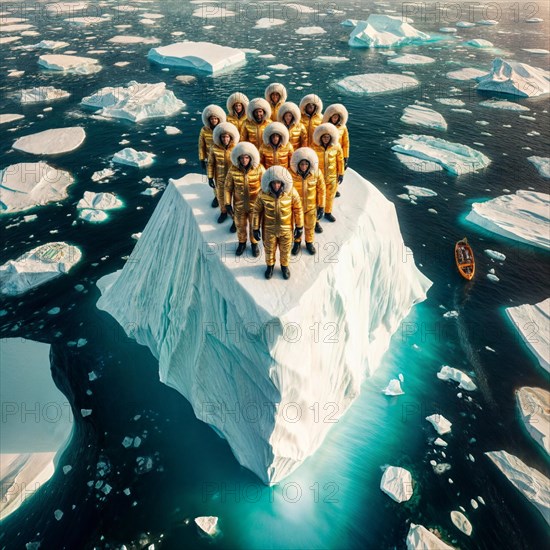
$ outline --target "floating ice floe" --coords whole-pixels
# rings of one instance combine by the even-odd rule
[[[548,231],[550,220],[550,195],[526,190],[519,190],[515,194],[505,195],[483,202],[473,203],[471,212],[467,215],[466,220],[502,236],[545,249],[550,249],[550,235]]]
[[[435,59],[430,57],[421,55],[413,54],[400,55],[402,56],[393,57],[388,60],[388,64],[405,65],[422,65],[434,63]]]
[[[21,40],[21,37],[19,36],[12,36],[8,37],[0,37],[0,45],[8,44],[14,42]]]
[[[384,394],[388,396],[394,396],[403,395],[404,393],[401,387],[400,382],[398,379],[391,379],[386,388],[383,391]]]
[[[186,105],[181,100],[177,99],[173,92],[167,89],[164,82],[153,84],[146,83],[142,84],[131,80],[125,87],[106,87],[91,95],[83,98],[81,102],[82,106],[99,109],[98,114],[107,118],[118,118],[138,122],[151,118],[171,116],[180,111]]]
[[[550,93],[550,82],[545,71],[541,69],[533,67],[527,64],[511,61],[505,61],[500,58],[496,58],[493,62],[491,70],[488,75],[478,80],[477,89],[481,91],[489,91],[513,95],[517,97],[534,97]]]
[[[68,272],[81,258],[81,252],[79,248],[64,242],[51,242],[39,246],[27,252],[15,260],[9,260],[0,267],[0,293],[8,295],[17,295],[25,292],[48,281]]]
[[[19,23],[21,24],[10,24],[12,25],[4,24],[0,25],[0,32],[21,32],[35,27],[31,24]]]
[[[202,7],[198,8],[193,11],[192,16],[204,19],[206,20],[211,19],[222,19],[235,17],[236,13],[221,6],[216,5],[213,9],[211,8],[205,3]]]
[[[292,68],[293,67],[283,64],[277,64],[273,65],[269,65],[268,68],[275,70],[287,70]]]
[[[76,207],[79,211],[79,218],[94,223],[102,222],[109,218],[106,211],[120,208],[124,205],[121,200],[111,193],[97,193],[86,191],[82,199],[78,202]]]
[[[493,47],[493,43],[487,40],[483,39],[473,39],[471,40],[470,40],[465,43],[466,45],[475,47],[480,48],[489,48]]]
[[[50,86],[40,87],[20,90],[20,102],[23,104],[44,102],[53,101],[69,97],[71,94],[67,91]]]
[[[465,373],[455,368],[445,365],[441,367],[441,371],[437,373],[437,379],[449,381],[450,380],[458,382],[460,388],[469,391],[473,391],[477,389],[477,387],[470,377]]]
[[[537,470],[528,466],[517,457],[503,450],[501,451],[494,451],[485,453],[497,467],[507,478],[518,491],[530,502],[534,505],[541,514],[548,525],[550,525],[550,480]]]
[[[514,325],[523,341],[537,359],[540,365],[546,372],[550,372],[550,298],[533,305],[527,304],[515,307],[506,308],[505,310],[507,315]],[[536,338],[532,337],[535,330]]]
[[[172,126],[165,126],[164,131],[167,135],[178,135],[182,133],[180,129],[176,127]]]
[[[532,54],[539,55],[546,55],[550,54],[550,51],[545,49],[541,49],[535,48],[531,49],[527,48],[523,48],[523,51],[525,51]]]
[[[54,54],[48,54],[39,56],[38,64],[42,67],[49,70],[75,74],[81,74],[85,75],[99,72],[102,68],[97,59],[72,55]]]
[[[70,173],[63,170],[59,170],[50,166],[45,161],[35,163],[21,163],[12,165],[0,171],[0,214],[9,214],[27,210],[31,208],[62,200],[68,196],[67,189],[74,181]]]
[[[399,74],[379,73],[369,73],[345,77],[345,78],[336,82],[335,87],[340,91],[351,94],[370,94],[397,91],[415,87],[419,85],[418,80],[413,77]]]
[[[410,105],[404,109],[404,112],[400,120],[408,124],[440,130],[447,130],[447,123],[443,116],[435,110],[419,105]]]
[[[533,164],[541,176],[545,178],[550,178],[550,157],[531,156],[526,159]]]
[[[265,29],[270,28],[274,26],[277,26],[282,25],[286,23],[286,21],[282,19],[270,18],[262,18],[258,20],[257,20],[254,27],[251,28],[256,29]]]
[[[430,422],[439,435],[444,435],[451,432],[452,423],[448,420],[441,414],[434,414],[427,417],[426,416],[426,420]]]
[[[449,106],[456,106],[460,107],[465,105],[465,103],[463,100],[455,98],[436,98],[436,101],[441,104]]]
[[[401,17],[378,14],[371,14],[366,21],[358,21],[353,31],[351,32],[348,44],[353,47],[380,48],[387,48],[401,45],[421,43],[430,40],[430,36],[416,29]]]
[[[529,18],[524,21],[527,23],[540,23],[544,21],[544,19],[535,17],[533,18]]]
[[[485,70],[481,70],[474,68],[463,68],[446,73],[446,77],[450,79],[462,81],[473,80],[477,80],[482,77],[486,76],[489,73]]]
[[[116,173],[110,168],[105,168],[105,169],[98,171],[94,172],[91,177],[91,181],[98,182],[113,176]]]
[[[147,59],[160,65],[194,70],[213,74],[231,69],[243,64],[246,62],[246,55],[242,50],[207,42],[198,42],[186,41],[150,49]]]
[[[454,550],[454,547],[448,545],[434,534],[423,526],[411,523],[406,539],[407,550]]]
[[[322,27],[316,26],[312,26],[310,27],[300,27],[294,31],[296,32],[294,33],[301,35],[314,35],[325,34],[326,32]]]
[[[490,249],[486,249],[485,251],[486,255],[493,259],[497,261],[504,261],[506,260],[506,256],[502,253]]]
[[[450,515],[452,523],[461,531],[468,536],[470,536],[473,530],[472,526],[470,522],[462,512],[458,511],[451,511]]]
[[[107,40],[107,42],[111,43],[122,44],[142,44],[146,45],[155,44],[161,41],[155,37],[146,37],[127,35],[117,35]]]
[[[441,27],[440,29],[439,27],[439,32],[446,33],[453,33],[457,32],[457,28],[455,27]]]
[[[153,164],[156,155],[152,153],[141,151],[137,151],[132,148],[125,148],[113,155],[112,161],[115,163],[127,165],[139,168],[147,167]]]
[[[416,198],[430,197],[437,196],[437,192],[427,188],[409,185],[404,185],[410,195]]]
[[[351,19],[347,19],[341,22],[341,26],[348,27],[354,27],[357,25],[358,21],[359,20]]]
[[[531,436],[545,451],[550,456],[550,392],[540,388],[523,387],[516,391],[516,398],[522,420],[527,430]]]
[[[448,445],[448,443],[439,437],[434,440],[434,445],[442,447],[447,447]]]
[[[50,155],[66,153],[75,150],[84,142],[86,135],[83,127],[68,127],[62,128],[51,129],[22,137],[16,140],[13,145],[13,149],[30,154],[41,155]]]
[[[349,58],[345,57],[337,56],[318,56],[313,59],[313,61],[314,61],[326,63],[337,63],[342,62],[349,61]]]
[[[506,110],[526,112],[524,111],[530,111],[529,107],[510,101],[506,100],[486,100],[479,103],[479,105],[489,108]]]
[[[194,519],[195,523],[203,533],[207,535],[212,537],[216,535],[218,531],[217,526],[218,521],[218,517],[212,516],[201,516]]]
[[[43,40],[35,44],[23,46],[21,46],[20,49],[25,50],[35,50],[40,49],[51,50],[55,50],[64,48],[70,45],[68,42],[49,40]]]
[[[411,156],[407,154],[395,153],[395,154],[399,161],[403,164],[409,169],[415,172],[428,173],[442,171],[443,169],[441,165],[435,162]]]
[[[435,162],[439,164],[450,173],[454,175],[460,175],[482,169],[490,164],[490,159],[478,151],[462,144],[450,142],[442,139],[426,135],[403,135],[398,139],[394,140],[393,151],[425,160]]]
[[[404,468],[392,466],[388,466],[384,472],[380,484],[380,489],[398,503],[407,501],[413,496],[413,480],[410,472]]]
[[[20,120],[24,118],[24,115],[16,114],[0,114],[0,125],[9,123],[14,122]]]
[[[463,28],[470,28],[475,27],[475,23],[470,22],[466,21],[459,21],[456,23],[456,27]]]
[[[290,397],[302,411],[309,401],[323,398],[338,404],[338,417],[343,415],[358,396],[365,375],[375,373],[394,333],[413,304],[423,300],[430,283],[416,268],[414,262],[399,262],[389,251],[403,246],[395,208],[377,188],[348,167],[344,179],[354,190],[354,194],[343,194],[338,205],[341,223],[329,234],[318,235],[321,248],[325,241],[338,243],[338,263],[296,261],[291,268],[295,283],[289,286],[279,275],[266,282],[260,262],[253,270],[242,270],[242,261],[233,255],[227,256],[223,250],[234,245],[234,238],[224,226],[212,223],[210,211],[203,206],[211,201],[211,191],[201,174],[188,174],[168,185],[133,252],[121,271],[102,278],[98,283],[102,295],[96,306],[110,313],[123,327],[129,327],[128,319],[139,320],[132,327],[131,337],[149,346],[154,356],[159,358],[160,380],[175,388],[192,403],[196,415],[211,424],[224,435],[240,463],[254,472],[266,483],[276,483],[287,476],[318,449],[333,424],[315,422],[311,415],[304,415],[295,423],[289,424],[285,405]],[[330,355],[322,353],[323,343],[313,339],[291,340],[278,332],[291,321],[301,324],[322,313],[327,322],[338,318],[351,329],[342,334]],[[208,394],[210,400],[222,403],[240,401],[265,403],[267,390],[273,410],[263,428],[205,412],[201,404]],[[225,316],[227,311],[237,325],[247,332],[242,338],[229,340],[221,333],[216,336],[207,328]],[[289,360],[298,354],[311,371],[312,384],[306,388],[290,375],[296,368]],[[202,307],[181,290],[185,287],[198,289],[193,294],[198,301],[207,300],[216,307]],[[274,326],[273,319],[277,320],[274,337],[266,338],[265,332],[254,327]],[[239,368],[231,374],[223,367],[230,356]],[[384,227],[383,238],[373,238],[367,228]],[[173,322],[165,325],[166,308],[170,309]],[[218,243],[208,255],[203,252],[208,243]],[[337,365],[341,375],[335,377],[329,365]],[[223,353],[219,361],[211,361],[212,354],[218,354]],[[190,316],[191,311],[200,312],[200,319]],[[335,286],[326,284],[327,277],[336,281]],[[364,213],[357,217],[357,207]]]

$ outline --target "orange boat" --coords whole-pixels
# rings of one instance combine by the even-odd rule
[[[473,251],[466,238],[461,239],[455,245],[455,259],[458,270],[461,276],[467,280],[472,280],[475,273],[475,263]]]

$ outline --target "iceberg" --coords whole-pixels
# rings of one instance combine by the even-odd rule
[[[148,52],[148,59],[153,62],[163,66],[168,66],[199,71],[213,74],[231,69],[246,63],[246,55],[242,50],[207,42],[198,42],[186,41],[175,43],[170,45],[153,48]]]
[[[68,195],[67,189],[75,181],[69,172],[56,169],[44,162],[35,163],[19,163],[0,170],[0,214],[9,214],[24,211],[37,206],[65,199]]]
[[[217,532],[218,517],[214,516],[200,516],[194,519],[195,523],[199,528],[202,532],[209,536],[215,536]]]
[[[387,48],[404,45],[421,43],[430,40],[430,36],[416,29],[401,17],[378,14],[371,14],[366,21],[358,21],[353,31],[351,32],[348,44],[353,47],[378,48]]]
[[[407,54],[401,56],[393,57],[388,60],[388,64],[405,65],[422,65],[434,63],[435,59],[430,57],[421,55],[413,54]]]
[[[401,387],[400,382],[398,379],[391,379],[386,388],[382,392],[387,396],[394,396],[403,395],[404,393]]]
[[[39,56],[38,64],[43,68],[54,71],[60,71],[68,73],[87,75],[96,73],[100,71],[101,67],[98,63],[97,59],[72,55],[53,54]]]
[[[470,22],[466,21],[459,21],[456,23],[456,27],[463,28],[470,28],[475,27],[475,23]]]
[[[104,221],[107,217],[104,211],[121,208],[123,204],[121,200],[111,193],[97,193],[89,191],[86,191],[82,199],[77,203],[76,208],[81,211],[80,214],[81,219],[85,219],[87,221]]]
[[[550,93],[550,82],[545,71],[541,69],[533,67],[527,64],[510,61],[505,61],[500,58],[496,58],[493,62],[491,70],[486,76],[478,80],[477,89],[481,91],[487,91],[513,95],[517,97],[534,97]]]
[[[421,159],[435,162],[439,164],[450,173],[454,175],[460,175],[482,169],[489,165],[491,161],[482,153],[465,145],[452,142],[426,135],[403,135],[398,139],[394,140],[394,144],[392,150],[406,155],[410,155]]]
[[[439,414],[434,414],[427,417],[426,416],[426,420],[430,422],[439,435],[443,435],[451,432],[452,423],[446,419],[443,415]]]
[[[482,77],[486,76],[488,73],[487,71],[474,68],[462,68],[457,70],[446,73],[446,77],[450,79],[462,81],[473,80],[477,80]]]
[[[501,262],[506,260],[506,255],[497,251],[496,251],[489,249],[485,249],[484,251],[487,255],[489,257],[494,260],[498,261],[502,261]]]
[[[447,130],[447,123],[443,116],[435,110],[419,105],[410,105],[404,109],[404,112],[400,120],[408,124],[439,130]]]
[[[158,43],[160,40],[154,37],[146,37],[126,35],[117,35],[106,41],[110,43],[121,44],[140,44],[149,45]]]
[[[454,550],[454,547],[448,545],[430,531],[423,526],[411,523],[406,540],[407,550]]]
[[[520,306],[507,308],[505,310],[507,315],[519,333],[521,338],[537,359],[540,365],[545,371],[550,373],[550,298],[533,305],[525,304]]]
[[[76,149],[84,142],[86,135],[83,127],[67,127],[61,128],[51,129],[21,137],[14,142],[13,149],[23,152],[36,155],[51,155],[67,153]]]
[[[357,26],[358,22],[358,20],[354,19],[347,19],[341,22],[341,26],[348,27],[353,27]]]
[[[166,84],[162,82],[154,84],[142,84],[131,80],[125,87],[105,87],[93,94],[82,99],[81,104],[86,107],[99,109],[98,114],[107,118],[116,118],[139,122],[150,118],[172,116],[185,107],[185,103],[175,97],[173,92],[166,89]]]
[[[485,453],[497,467],[507,478],[518,491],[530,502],[534,505],[541,514],[548,525],[550,525],[550,480],[537,470],[528,466],[517,457],[503,450],[501,451],[494,451]]]
[[[531,156],[526,159],[533,164],[541,176],[545,178],[550,178],[550,157]]]
[[[494,109],[499,109],[515,111],[530,111],[529,107],[516,103],[506,100],[487,100],[479,103],[481,106]]]
[[[50,40],[43,40],[38,43],[31,45],[21,46],[20,49],[27,50],[34,50],[39,49],[52,50],[61,49],[71,45],[67,42]]]
[[[521,418],[527,430],[536,443],[544,449],[547,455],[550,455],[550,392],[539,388],[523,387],[516,391],[516,398]]]
[[[0,114],[0,125],[9,123],[14,122],[20,120],[24,118],[24,115],[16,114]]]
[[[14,511],[52,476],[62,454],[70,439],[74,422],[69,402],[57,387],[52,378],[49,356],[51,345],[22,338],[7,338],[0,340],[0,363],[2,367],[2,382],[0,386],[0,400],[5,406],[2,413],[2,427],[0,431],[0,481],[2,489],[2,499],[0,499],[0,520],[3,520]],[[30,404],[39,406],[43,414],[31,415],[29,422]]]
[[[496,234],[521,242],[548,250],[550,246],[550,235],[548,231],[550,220],[550,195],[533,191],[519,190],[515,194],[505,195],[483,202],[473,203],[471,211],[467,216],[466,220]]]
[[[437,192],[434,191],[428,188],[421,187],[409,185],[403,186],[407,189],[408,193],[416,198],[430,197],[437,196]]]
[[[333,423],[317,422],[310,403],[336,403],[339,418],[359,395],[362,380],[377,369],[393,334],[414,304],[424,300],[431,282],[418,271],[402,239],[394,206],[376,187],[348,167],[344,181],[355,190],[339,199],[337,215],[342,221],[318,237],[320,250],[327,250],[330,256],[320,263],[298,256],[291,266],[294,284],[290,285],[279,276],[267,282],[264,277],[264,258],[235,257],[235,238],[216,222],[210,207],[211,191],[201,174],[189,174],[178,180],[171,180],[124,268],[97,281],[102,294],[96,306],[112,315],[140,344],[147,345],[159,362],[160,380],[186,397],[194,408],[195,415],[225,436],[237,460],[266,483],[275,484],[287,476],[318,449]],[[340,327],[334,337],[303,337],[322,327]],[[236,403],[245,406],[236,416],[226,414]],[[321,327],[316,328],[311,319],[324,319]],[[384,228],[384,232],[372,232],[372,227]],[[402,261],[401,254],[406,253],[409,261]],[[245,421],[254,413],[255,422]]]
[[[455,27],[441,27],[440,29],[439,27],[439,32],[444,33],[453,33],[457,32],[457,28]]]
[[[441,380],[450,380],[458,382],[458,387],[465,390],[469,391],[473,391],[477,389],[477,387],[470,377],[465,373],[455,368],[445,365],[441,367],[441,371],[437,373],[437,378]]]
[[[156,155],[148,152],[138,151],[132,148],[125,148],[113,155],[112,161],[115,163],[127,165],[139,168],[149,167],[153,163]]]
[[[458,511],[451,511],[450,515],[452,523],[461,531],[468,536],[470,536],[473,530],[472,526],[470,522],[462,512]]]
[[[443,169],[441,165],[435,162],[422,159],[411,156],[404,154],[399,153],[395,153],[395,155],[401,163],[405,165],[409,169],[416,172],[427,173],[442,171]]]
[[[71,94],[67,91],[50,86],[39,87],[21,90],[20,102],[23,104],[45,102],[57,100],[69,97]]]
[[[380,489],[394,500],[399,503],[410,500],[413,494],[413,480],[410,472],[404,468],[392,466],[388,466],[384,472],[380,484]]]
[[[321,56],[314,57],[313,61],[315,61],[325,63],[335,63],[349,61],[349,58],[345,57],[337,56]]]
[[[369,94],[398,91],[418,86],[419,82],[414,77],[399,74],[377,73],[368,73],[345,77],[345,78],[335,83],[335,87],[340,91],[349,94]]]
[[[317,26],[313,26],[311,27],[300,27],[294,31],[296,32],[294,33],[301,35],[315,35],[324,34],[327,32],[321,27]]]
[[[68,272],[81,258],[81,249],[64,242],[51,242],[39,246],[27,252],[15,260],[9,260],[0,267],[0,293],[7,295],[18,295]]]
[[[254,27],[251,28],[256,29],[265,29],[270,28],[274,26],[282,25],[286,23],[286,21],[282,19],[270,18],[262,18],[258,20],[257,20]]]
[[[473,39],[471,40],[470,40],[465,43],[466,45],[475,47],[480,48],[489,48],[493,47],[493,43],[487,40],[483,39]]]
[[[91,180],[95,182],[99,182],[112,176],[116,173],[110,168],[106,168],[101,170],[100,170],[93,173],[91,177]]]

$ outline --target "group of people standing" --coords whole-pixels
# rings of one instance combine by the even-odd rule
[[[226,101],[227,113],[217,105],[208,105],[202,112],[203,127],[199,137],[199,159],[207,174],[208,182],[214,193],[212,207],[221,209],[217,223],[222,223],[230,216],[233,220],[230,232],[237,232],[238,242],[236,256],[243,255],[249,239],[253,257],[260,256],[258,241],[263,240],[267,268],[264,276],[269,280],[273,275],[277,247],[284,280],[290,277],[289,262],[291,254],[299,254],[303,235],[308,253],[315,254],[314,232],[321,233],[323,229],[319,222],[323,217],[330,222],[337,221],[332,212],[335,197],[339,196],[338,185],[342,183],[349,156],[348,111],[342,104],[332,104],[323,112],[323,102],[316,94],[307,94],[298,104],[287,101],[287,89],[281,83],[271,83],[265,90],[265,98],[250,99],[241,92],[232,93]]]

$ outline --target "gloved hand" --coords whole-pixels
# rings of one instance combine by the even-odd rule
[[[317,210],[317,220],[319,220],[323,217],[324,213],[324,208],[322,207],[318,207]]]
[[[293,236],[294,236],[295,239],[300,239],[303,233],[303,227],[295,227]]]
[[[211,188],[215,188],[215,183],[213,178],[208,178],[208,184]]]
[[[254,231],[253,229],[253,234],[254,238],[256,241],[260,241],[261,239],[261,233],[260,229],[255,229]]]
[[[344,158],[344,168],[347,169],[348,165],[349,158]]]
[[[345,176],[341,175],[339,176],[338,177],[338,184],[341,184],[343,181],[344,177]]]
[[[201,160],[200,162],[203,169],[204,170],[206,170],[206,160]]]
[[[225,205],[226,211],[228,215],[232,217],[234,216],[234,212],[232,206],[230,204],[226,204],[228,205]]]

